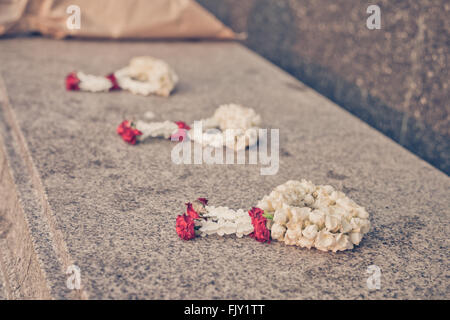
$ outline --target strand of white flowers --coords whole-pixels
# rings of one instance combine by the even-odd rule
[[[146,96],[154,94],[168,97],[178,81],[178,77],[166,62],[152,57],[135,57],[130,61],[129,65],[115,72],[114,74],[120,87],[133,93]]]
[[[241,209],[236,211],[226,207],[221,207],[205,206],[206,213],[201,216],[207,219],[204,219],[199,222],[200,226],[199,231],[202,237],[207,235],[216,234],[220,236],[234,234],[240,238],[251,233],[254,230],[251,219],[247,212]]]
[[[177,124],[172,121],[156,122],[149,122],[149,123],[139,120],[135,124],[138,130],[142,132],[142,136],[139,137],[140,140],[144,140],[149,137],[157,138],[155,137],[169,138],[173,133],[177,132],[178,128]]]
[[[225,104],[218,107],[215,112],[212,118],[212,122],[215,122],[221,130],[232,129],[241,129],[244,131],[253,127],[258,127],[261,122],[261,117],[256,113],[254,109],[244,107],[238,104]]]
[[[119,85],[122,89],[127,90],[133,93],[133,94],[137,94],[147,96],[153,94],[157,92],[160,86],[157,82],[142,81],[134,80],[130,75],[129,77],[129,73],[130,67],[125,67],[113,73],[115,76]]]
[[[80,80],[79,86],[80,90],[85,91],[96,92],[109,91],[112,87],[113,85],[111,81],[105,77],[96,76],[92,75],[86,74],[80,71],[76,73],[77,78]]]
[[[195,128],[188,131],[187,135],[191,140],[204,146],[210,146],[215,148],[219,148],[225,146],[237,150],[245,149],[248,146],[256,144],[258,137],[258,128],[253,126],[260,121],[260,117],[251,109],[233,104],[220,106],[211,118],[201,120],[203,130],[199,135]],[[144,140],[149,137],[161,137],[168,138],[177,131],[177,126],[173,121],[155,122],[145,122],[140,120],[136,122],[136,128],[144,134],[138,140]],[[247,125],[252,125],[253,127],[245,128],[238,128]],[[220,131],[230,125],[230,130]],[[211,130],[211,128],[216,128],[216,130]]]
[[[150,57],[136,57],[131,60],[129,65],[116,71],[114,75],[118,84],[122,89],[127,90],[133,93],[147,96],[153,94],[164,96],[169,96],[171,92],[174,88],[178,81],[178,77],[166,62]],[[113,85],[111,81],[105,77],[98,76],[77,72],[76,75],[80,81],[79,86],[80,90],[94,92],[109,91]]]
[[[251,108],[247,108],[237,104],[226,104],[218,107],[212,117],[200,120],[203,132],[198,135],[193,128],[187,133],[190,139],[205,146],[209,146],[217,148],[225,146],[237,150],[245,149],[247,147],[256,144],[258,137],[258,127],[261,121],[261,117]]]
[[[368,232],[370,227],[369,215],[365,209],[354,202],[343,193],[335,190],[330,186],[316,186],[309,181],[304,180],[300,181],[289,181],[277,187],[260,201],[257,206],[265,211],[265,213],[273,214],[273,223],[270,227],[271,231],[271,237],[288,245],[295,245],[308,248],[314,247],[323,251],[331,250],[333,252],[350,249],[359,244],[364,234]]]

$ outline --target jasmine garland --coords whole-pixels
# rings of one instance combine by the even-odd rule
[[[253,213],[253,209],[247,213],[240,209],[236,211],[227,207],[216,207],[207,205],[208,201],[202,197],[192,202],[186,203],[187,208],[186,213],[177,217],[176,222],[176,231],[180,238],[184,240],[190,240],[198,236],[206,237],[204,236],[216,234],[220,236],[229,235],[235,235],[239,238],[249,235],[262,242],[270,241],[269,231],[265,228],[265,218],[261,216],[256,217]],[[259,219],[264,219],[260,225],[266,232],[255,232],[255,225]]]
[[[124,89],[136,94],[148,96],[153,94],[161,96],[168,97],[175,87],[178,81],[178,77],[166,62],[152,57],[145,56],[143,57],[136,57],[131,60],[129,65],[105,77],[86,74],[82,72],[71,72],[66,78],[66,89],[70,91],[78,91],[103,92]]]
[[[244,107],[236,104],[230,104],[226,105],[222,105],[217,109],[212,117],[193,122],[199,124],[196,131],[183,122],[163,121],[165,122],[146,122],[139,120],[133,124],[142,134],[137,141],[142,141],[149,137],[155,138],[160,137],[167,138],[172,137],[172,140],[179,141],[187,137],[204,147],[209,146],[216,148],[222,148],[225,146],[234,150],[243,150],[247,147],[256,144],[258,137],[258,126],[261,122],[261,118],[253,109]]]
[[[220,235],[235,235],[240,238],[247,235],[261,242],[269,242],[274,239],[283,242],[287,245],[294,245],[307,248],[314,247],[319,250],[336,252],[351,249],[360,243],[362,238],[370,229],[369,215],[365,209],[357,204],[343,193],[330,186],[315,186],[312,182],[304,180],[298,181],[291,180],[275,188],[271,193],[260,200],[257,206],[246,212],[240,209],[234,210],[227,207],[220,207],[208,206],[205,199],[187,203],[187,213],[177,217],[177,233],[183,240],[192,240],[195,236]]]

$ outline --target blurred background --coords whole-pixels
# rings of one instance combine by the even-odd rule
[[[442,0],[401,0],[397,1],[381,0],[374,1],[350,0],[197,0],[200,4],[216,15],[219,19],[236,32],[247,32],[246,45],[397,142],[446,173],[450,174],[450,120],[449,71],[448,61],[450,54],[450,2]],[[373,3],[381,8],[381,29],[370,30],[366,27],[367,7]]]
[[[39,33],[57,38],[71,36],[121,39],[125,38],[146,39],[170,38],[185,39],[239,39],[242,43],[263,56],[403,146],[446,173],[450,174],[450,107],[449,100],[450,2],[442,0],[400,0],[396,1],[332,0],[197,0],[129,0],[0,0],[0,35],[9,36],[26,33]],[[81,7],[83,29],[68,31],[65,24],[67,17],[66,7],[76,3]],[[373,4],[379,5],[381,16],[381,29],[368,30],[366,23],[368,17],[367,8]]]

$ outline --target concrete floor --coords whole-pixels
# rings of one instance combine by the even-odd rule
[[[0,41],[0,170],[1,262],[9,281],[8,298],[173,299],[448,299],[449,272],[448,243],[450,178],[314,91],[238,44],[214,42],[129,42],[61,41],[33,38],[29,39],[5,39]],[[262,244],[248,238],[212,237],[183,242],[175,234],[175,217],[183,212],[185,200],[205,196],[213,204],[248,209],[278,184],[305,177],[317,184],[330,184],[344,191],[371,213],[372,229],[355,250],[335,254],[286,246],[280,243]],[[154,140],[135,146],[126,145],[115,133],[116,126],[124,119],[142,118],[146,111],[153,111],[161,119],[192,121],[210,115],[219,104],[235,102],[254,108],[262,115],[264,128],[280,128],[280,170],[275,176],[260,176],[260,165],[175,165],[169,160],[173,144],[163,140]],[[127,64],[130,58],[138,55],[150,55],[165,59],[179,74],[181,81],[175,93],[169,98],[135,96],[126,92],[104,93],[66,92],[63,79],[69,71],[80,70],[95,74],[106,74]],[[72,291],[66,288],[66,268],[73,264],[80,266],[82,290]],[[368,266],[373,264],[381,267],[381,290],[369,291],[366,284]]]

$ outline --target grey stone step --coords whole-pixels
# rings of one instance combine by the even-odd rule
[[[4,300],[8,299],[7,288],[6,282],[6,278],[4,277],[2,269],[0,267],[0,300]]]
[[[134,298],[165,299],[230,298],[249,299],[358,298],[437,299],[448,298],[448,251],[446,242],[449,231],[449,178],[317,93],[250,51],[235,43],[62,41],[34,38],[30,39],[4,39],[0,41],[0,67],[1,193],[1,216],[9,227],[5,237],[8,250],[2,250],[2,264],[9,281],[13,298],[79,298],[102,299]],[[288,180],[306,178],[318,184],[331,184],[341,189],[370,212],[373,227],[360,246],[352,251],[334,254],[285,246],[276,242],[264,245],[250,239],[220,238],[211,237],[183,243],[175,234],[175,217],[183,212],[185,200],[205,196],[214,204],[240,208],[250,207],[277,185]],[[174,144],[163,140],[153,140],[134,147],[126,144],[115,133],[116,126],[124,119],[139,119],[150,109],[161,119],[192,121],[211,114],[219,104],[235,102],[254,108],[263,116],[263,127],[280,128],[280,170],[275,176],[260,176],[260,165],[174,165],[169,157]],[[176,69],[181,81],[174,95],[169,98],[135,96],[126,92],[102,93],[66,92],[63,79],[69,71],[80,70],[95,74],[106,74],[127,64],[130,58],[138,55],[150,55],[165,59]],[[368,265],[378,265],[382,271],[381,290],[369,291],[366,284]],[[73,264],[81,270],[81,290],[68,290],[66,270]]]

